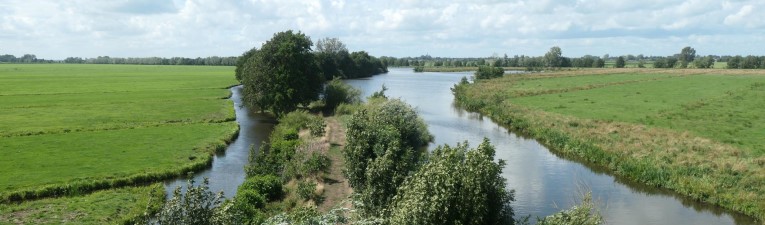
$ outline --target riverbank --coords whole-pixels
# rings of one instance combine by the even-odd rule
[[[558,153],[592,162],[628,179],[651,185],[670,189],[694,199],[719,205],[761,219],[765,218],[765,158],[762,151],[762,141],[757,132],[765,128],[765,121],[752,114],[764,103],[765,92],[760,84],[765,77],[759,74],[743,74],[739,71],[713,70],[679,70],[667,71],[650,69],[636,70],[623,69],[601,72],[594,70],[517,75],[455,87],[455,101],[464,108],[482,113],[513,130],[537,139]]]

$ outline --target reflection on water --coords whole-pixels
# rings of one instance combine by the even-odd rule
[[[703,204],[664,190],[657,189],[619,179],[597,167],[559,157],[552,153],[537,141],[519,136],[479,114],[465,111],[454,106],[450,88],[464,76],[470,76],[470,73],[414,73],[408,68],[394,68],[389,73],[364,79],[346,80],[347,83],[362,90],[362,95],[367,96],[380,89],[383,84],[389,89],[385,93],[390,97],[399,98],[416,107],[428,125],[431,133],[436,137],[430,149],[442,144],[453,145],[467,139],[474,148],[486,136],[496,146],[498,159],[506,160],[507,165],[503,171],[503,176],[508,179],[508,187],[516,191],[516,201],[511,204],[517,215],[545,216],[569,207],[580,199],[582,192],[592,191],[593,197],[599,204],[599,209],[607,223],[614,224],[755,224],[752,218],[707,204]]]
[[[241,92],[241,86],[231,88],[232,94],[231,99],[234,103],[236,115],[236,120],[239,125],[240,129],[237,139],[229,145],[224,153],[214,156],[214,160],[211,168],[197,173],[192,176],[196,184],[200,184],[204,178],[208,178],[210,183],[210,190],[216,193],[222,190],[227,198],[233,197],[236,193],[237,188],[245,179],[245,172],[244,168],[248,162],[250,145],[258,149],[263,141],[266,141],[274,125],[275,121],[271,118],[262,114],[254,113],[250,112],[242,103],[240,92]],[[186,177],[172,180],[165,181],[165,187],[168,198],[172,197],[172,193],[177,186],[185,187],[188,180]]]

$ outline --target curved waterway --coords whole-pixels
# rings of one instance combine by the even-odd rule
[[[583,192],[591,191],[607,224],[752,224],[756,224],[753,218],[718,207],[688,199],[669,191],[624,181],[596,167],[557,156],[537,141],[517,135],[480,114],[468,112],[454,106],[450,88],[464,76],[471,76],[471,73],[413,73],[411,68],[394,68],[388,73],[364,79],[346,80],[345,82],[362,90],[363,95],[367,96],[380,89],[383,84],[388,88],[387,96],[402,99],[416,108],[428,125],[429,130],[435,137],[435,142],[428,147],[433,150],[437,145],[448,144],[453,145],[466,139],[474,147],[486,137],[496,146],[496,157],[507,162],[502,174],[508,181],[508,188],[515,190],[515,200],[512,206],[517,216],[545,216],[568,208],[580,200]]]
[[[236,193],[238,186],[244,181],[246,174],[244,168],[248,163],[250,145],[259,148],[263,141],[267,141],[268,137],[272,130],[275,123],[273,119],[263,114],[255,113],[250,110],[242,104],[241,95],[242,86],[236,86],[231,88],[232,95],[230,99],[234,102],[234,107],[236,116],[236,120],[240,128],[238,136],[227,148],[225,152],[215,155],[213,161],[211,168],[195,173],[192,178],[196,184],[200,184],[204,178],[209,178],[210,190],[216,193],[222,191],[227,198],[233,197]],[[178,185],[185,188],[189,178],[179,178],[164,182],[166,191],[168,198],[172,197],[172,193]]]

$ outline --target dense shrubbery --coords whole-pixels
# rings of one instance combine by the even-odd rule
[[[426,145],[432,139],[424,122],[410,106],[398,99],[390,100],[382,98],[373,98],[368,105],[354,113],[348,125],[347,134],[347,144],[344,150],[344,156],[346,164],[345,174],[354,190],[364,202],[363,211],[370,214],[376,213],[385,208],[390,200],[396,194],[396,189],[410,173],[416,169],[424,153],[421,147]]]
[[[172,198],[166,202],[164,206],[157,215],[157,222],[160,224],[226,224],[227,216],[223,216],[221,211],[225,207],[215,207],[223,203],[223,197],[222,193],[215,194],[209,191],[209,184],[206,178],[201,185],[194,186],[194,182],[190,180],[186,188],[185,194],[181,191],[181,187],[177,187],[174,191]]]
[[[352,104],[359,103],[361,100],[360,96],[361,92],[347,84],[344,83],[337,77],[332,80],[325,86],[323,100],[324,98],[324,112],[329,113],[334,112],[338,105],[345,103],[346,104]]]
[[[513,212],[509,204],[513,199],[513,192],[505,189],[506,181],[501,175],[504,161],[494,162],[495,148],[485,139],[475,150],[468,150],[467,142],[453,147],[447,145],[436,148],[430,155],[427,162],[413,175],[402,184],[391,206],[390,224],[512,224]]]
[[[502,77],[504,74],[504,69],[501,67],[484,66],[480,66],[474,75],[476,80],[477,79],[489,79],[493,78]]]

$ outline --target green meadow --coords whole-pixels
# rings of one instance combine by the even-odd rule
[[[237,132],[233,104],[226,98],[231,94],[227,88],[237,83],[233,75],[233,67],[111,65],[38,64],[0,64],[0,153],[4,155],[0,160],[0,197],[4,202],[64,195],[77,195],[97,190],[158,181],[162,179],[205,167],[210,162],[212,153],[223,148]]]
[[[514,75],[492,80],[479,80],[474,83],[455,87],[455,94],[458,104],[470,110],[479,111],[512,129],[537,139],[555,151],[609,168],[613,173],[639,182],[674,190],[691,198],[720,205],[761,219],[765,217],[765,119],[762,112],[765,101],[765,73],[754,71],[706,69],[669,70],[649,69],[589,69],[583,70]]]

